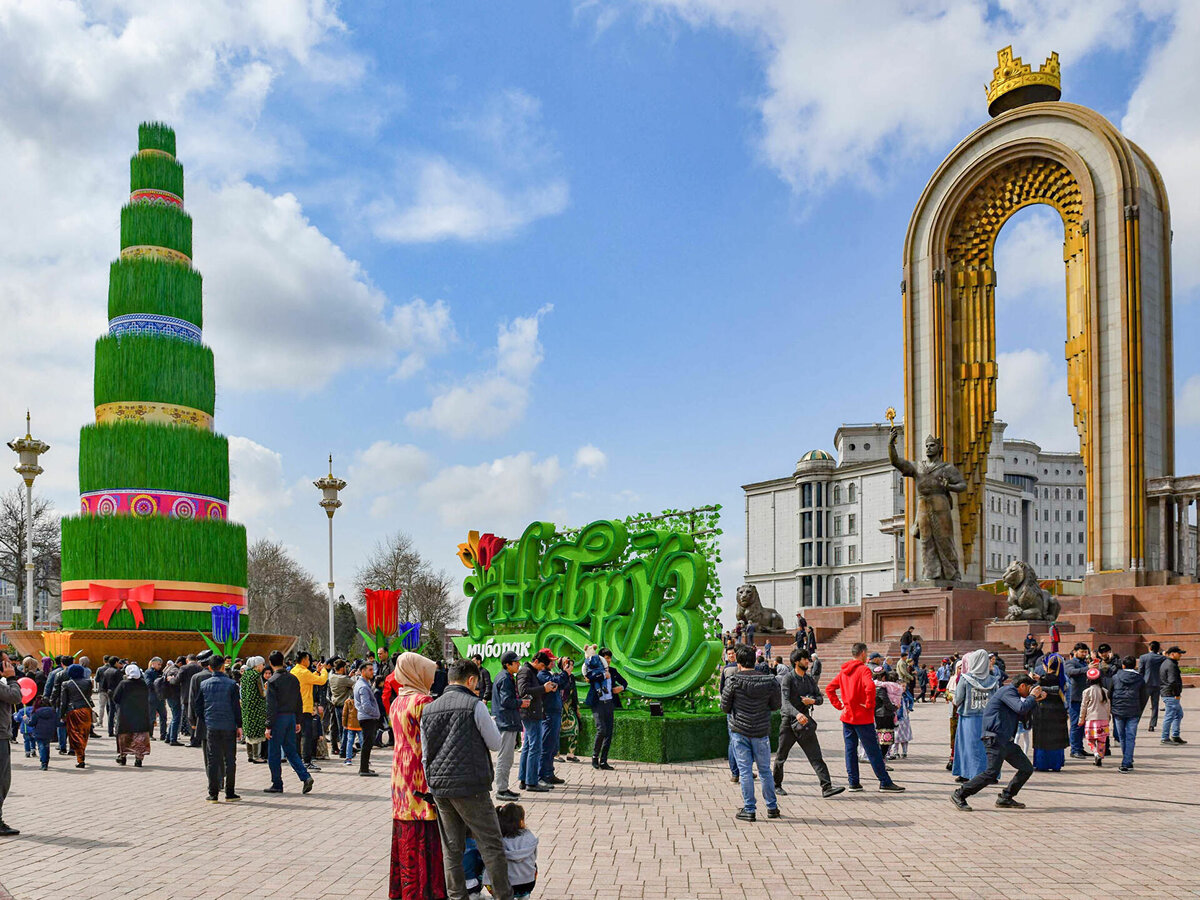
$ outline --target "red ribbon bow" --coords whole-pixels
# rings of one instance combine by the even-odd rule
[[[128,588],[119,588],[91,583],[88,589],[88,598],[90,602],[103,604],[98,614],[98,619],[107,629],[113,615],[124,606],[130,610],[135,622],[135,628],[144,624],[144,616],[140,605],[153,603],[156,589],[152,583]]]

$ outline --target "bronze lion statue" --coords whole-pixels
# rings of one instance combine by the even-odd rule
[[[1014,560],[1008,567],[1002,577],[1003,582],[1008,586],[1008,608],[1005,620],[1011,621],[1034,620],[1056,621],[1062,608],[1057,598],[1040,587],[1034,571],[1030,565],[1020,560]]]
[[[764,607],[759,597],[757,586],[749,584],[744,584],[737,589],[736,596],[737,610],[736,619],[748,625],[752,623],[759,632],[781,632],[785,630],[783,618],[776,609]]]

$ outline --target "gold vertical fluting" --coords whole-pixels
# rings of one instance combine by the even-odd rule
[[[1144,420],[1142,404],[1142,385],[1143,381],[1141,288],[1140,265],[1140,221],[1137,204],[1132,204],[1125,207],[1125,244],[1126,310],[1127,408],[1129,419],[1127,427],[1130,438],[1127,461],[1127,500],[1129,511],[1129,566],[1141,568],[1145,567],[1145,487]]]
[[[1085,483],[1089,504],[1093,501],[1094,469],[1091,453],[1092,441],[1089,437],[1089,424],[1092,399],[1090,395],[1091,378],[1088,348],[1091,330],[1090,283],[1087,222],[1068,224],[1065,229],[1063,254],[1066,276],[1067,339],[1065,343],[1065,354],[1068,371],[1068,390],[1073,406],[1075,427],[1080,439],[1080,452],[1085,462]],[[1089,507],[1087,511],[1086,540],[1087,560],[1093,559],[1092,552],[1096,546],[1093,530],[1093,510]]]

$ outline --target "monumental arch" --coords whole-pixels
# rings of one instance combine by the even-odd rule
[[[1057,210],[1063,223],[1065,342],[1069,392],[1086,469],[1086,553],[1088,573],[1144,570],[1148,560],[1167,559],[1160,518],[1146,515],[1146,481],[1174,474],[1174,461],[1169,210],[1164,184],[1152,161],[1098,112],[1060,100],[1059,61],[1055,53],[1036,71],[1002,49],[988,93],[990,120],[965,138],[938,167],[917,204],[906,235],[902,282],[905,358],[905,457],[918,458],[926,434],[943,438],[947,458],[958,466],[969,484],[958,505],[964,560],[963,579],[979,583],[987,533],[983,488],[996,405],[995,288],[1004,275],[994,268],[994,239],[1014,212],[1039,202]],[[906,579],[915,580],[918,552],[906,553]],[[910,484],[905,506],[910,535],[915,501]]]

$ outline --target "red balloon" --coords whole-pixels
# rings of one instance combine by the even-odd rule
[[[26,677],[21,677],[17,683],[21,689],[22,703],[27,705],[35,698],[38,693],[38,688],[36,683],[32,678]]]

